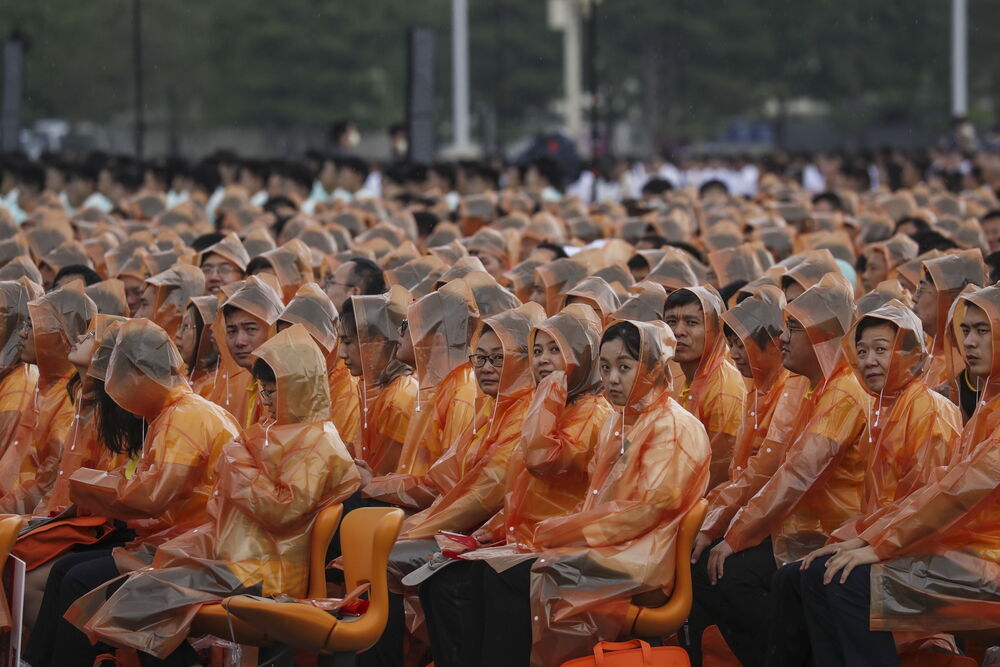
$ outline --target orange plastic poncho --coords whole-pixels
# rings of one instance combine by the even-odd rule
[[[647,281],[641,281],[631,288],[631,294],[612,315],[613,320],[621,320],[625,319],[649,322],[663,319],[665,304],[668,295],[664,287],[658,283]]]
[[[673,584],[676,538],[681,520],[707,490],[711,449],[703,425],[670,397],[666,361],[672,356],[675,342],[669,328],[662,323],[631,322],[640,332],[640,349],[637,371],[624,411],[604,425],[589,470],[590,482],[584,503],[572,514],[550,518],[537,524],[532,540],[542,552],[532,567],[531,601],[533,622],[532,666],[557,665],[569,658],[587,654],[596,641],[619,637],[632,596],[657,589],[670,590]]]
[[[103,471],[81,467],[70,478],[70,498],[79,506],[97,515],[127,520],[137,534],[137,542],[155,546],[204,522],[206,505],[215,481],[216,464],[223,445],[240,433],[239,429],[229,412],[195,394],[180,373],[183,365],[178,352],[163,330],[149,320],[133,319],[121,326],[109,363],[105,384],[109,396],[123,408],[147,420],[148,426],[141,456],[131,477],[120,471]]]
[[[41,289],[29,281],[0,281],[0,460],[12,442],[18,425],[24,413],[31,409],[38,378],[37,366],[21,362],[21,351],[22,347],[21,332],[29,320],[27,302],[41,295]]]
[[[256,276],[252,276],[246,280],[226,286],[230,295],[219,305],[212,329],[220,355],[220,359],[213,388],[208,398],[231,413],[244,430],[261,419],[261,407],[258,397],[258,387],[249,370],[241,367],[232,356],[228,348],[226,333],[225,307],[230,306],[242,310],[263,321],[270,329],[268,338],[275,332],[275,323],[283,308],[280,297],[273,287]]]
[[[721,287],[725,286],[740,280],[750,282],[759,278],[763,275],[764,269],[759,258],[757,250],[753,244],[745,243],[740,246],[718,250],[709,253],[708,261],[716,278],[716,284]]]
[[[298,291],[279,316],[279,322],[302,324],[324,351],[328,372],[328,385],[330,397],[330,418],[344,443],[355,443],[360,436],[361,418],[357,379],[352,376],[338,353],[336,326],[340,318],[333,303],[321,288],[314,283],[306,283]]]
[[[309,534],[316,515],[323,508],[343,500],[356,490],[361,479],[350,455],[330,422],[324,355],[304,328],[297,324],[262,344],[254,354],[273,368],[276,379],[276,420],[265,426],[256,423],[244,436],[225,444],[217,465],[215,490],[207,508],[209,521],[164,543],[156,551],[151,568],[136,572],[109,598],[106,585],[77,601],[69,616],[88,636],[165,657],[185,640],[193,618],[202,604],[247,591],[302,598],[307,590]],[[154,609],[143,602],[151,598],[158,600]]]
[[[851,323],[853,291],[840,274],[830,274],[786,306],[784,312],[802,325],[822,370],[823,377],[805,398],[790,432],[794,435],[781,453],[781,463],[763,486],[734,517],[725,535],[726,542],[736,552],[755,546],[768,536],[772,536],[775,558],[782,562],[790,562],[823,545],[834,530],[859,512],[861,504],[861,490],[866,464],[862,440],[872,399],[861,386],[841,352],[840,341]]]
[[[959,409],[946,398],[929,388],[923,379],[927,350],[920,321],[910,309],[895,300],[869,313],[865,317],[888,322],[897,328],[891,350],[891,358],[886,371],[885,385],[880,392],[874,392],[864,384],[865,365],[858,355],[855,340],[860,320],[845,335],[842,342],[845,355],[862,385],[875,400],[864,440],[867,450],[868,469],[864,479],[860,519],[850,522],[834,533],[834,538],[841,540],[851,539],[890,505],[903,499],[928,482],[937,467],[947,465],[952,458],[962,426]]]
[[[151,319],[164,329],[170,337],[174,337],[179,327],[184,314],[184,309],[191,298],[201,296],[205,290],[205,277],[200,268],[187,264],[178,264],[147,279],[147,283],[155,288],[155,293]]]
[[[428,471],[428,478],[442,493],[428,508],[408,518],[402,528],[401,539],[431,538],[440,530],[471,533],[496,514],[503,504],[504,488],[510,459],[520,439],[523,421],[530,403],[533,385],[529,369],[527,341],[530,329],[543,320],[544,313],[538,304],[530,303],[483,320],[500,339],[504,356],[496,399],[481,394],[473,421],[458,440]]]
[[[689,385],[679,367],[675,367],[674,384],[674,398],[705,425],[713,450],[710,483],[711,489],[726,480],[735,441],[741,423],[746,395],[746,383],[738,370],[728,356],[728,347],[723,333],[721,316],[725,309],[723,302],[715,292],[703,287],[683,288],[697,297],[703,314],[704,348],[698,367]]]
[[[294,239],[281,247],[262,253],[260,257],[266,258],[270,264],[282,288],[282,300],[286,302],[293,298],[301,286],[313,280],[313,271],[309,258],[311,254],[309,248],[298,239]]]
[[[789,266],[788,271],[780,277],[783,286],[790,281],[797,283],[805,290],[819,283],[824,276],[831,273],[839,274],[839,268],[834,257],[828,249],[820,249],[794,255],[784,262],[775,266]]]
[[[195,393],[206,398],[210,397],[213,391],[220,360],[220,352],[215,342],[212,329],[218,312],[219,301],[214,295],[192,297],[188,302],[187,307],[194,309],[201,323],[201,327],[196,346],[194,367],[189,369],[188,378]]]
[[[619,300],[613,289],[603,278],[592,276],[584,279],[571,289],[567,290],[562,303],[564,307],[572,298],[577,302],[584,303],[591,307],[600,317],[602,326],[611,322],[612,316],[620,306]]]
[[[723,535],[733,517],[765,483],[780,462],[780,456],[773,455],[795,436],[791,430],[804,396],[808,390],[808,379],[791,373],[783,367],[780,341],[783,325],[784,295],[776,286],[761,286],[755,293],[722,315],[723,322],[741,339],[754,383],[749,390],[740,427],[738,431],[728,472],[728,482],[721,484],[708,494],[709,508],[700,531],[714,541]]]
[[[231,231],[225,238],[201,252],[199,259],[199,263],[209,254],[217,254],[224,258],[238,267],[241,271],[245,271],[247,266],[250,262],[250,258],[238,236]]]
[[[922,265],[921,277],[926,278],[931,284],[935,309],[936,330],[931,347],[925,374],[927,385],[946,394],[956,405],[959,399],[956,379],[963,369],[963,363],[958,349],[948,345],[948,324],[952,305],[967,285],[983,286],[985,282],[985,268],[981,254],[978,250],[953,251],[952,253],[925,261]]]
[[[579,261],[569,258],[561,258],[535,268],[535,285],[542,290],[544,296],[546,313],[550,316],[555,315],[559,310],[563,302],[563,295],[586,277],[588,272],[586,265]]]
[[[96,305],[85,295],[82,281],[74,281],[68,285],[28,303],[39,374],[38,382],[32,405],[22,416],[10,446],[0,460],[0,488],[5,490],[3,505],[20,507],[29,503],[18,499],[33,498],[35,504],[54,482],[58,464],[74,417],[74,406],[66,387],[75,370],[68,360],[69,349],[86,330],[91,320],[97,313]]]
[[[663,255],[644,278],[645,280],[657,283],[669,291],[696,286],[699,282],[684,251],[670,247],[656,253],[663,252]]]
[[[114,316],[126,317],[130,316],[124,283],[117,279],[109,279],[87,286],[84,293],[95,302],[99,313]]]
[[[499,520],[489,522],[496,526],[495,540],[508,543],[494,554],[483,554],[493,562],[493,556],[534,552],[532,541],[536,525],[545,519],[568,514],[584,501],[589,484],[588,470],[602,427],[614,417],[612,407],[603,395],[598,362],[602,323],[591,308],[582,304],[572,304],[536,326],[529,336],[528,346],[532,350],[537,332],[544,332],[557,341],[566,371],[556,371],[538,382],[523,423],[521,441],[513,455],[508,469],[503,509]]]
[[[412,375],[412,368],[396,360],[395,353],[400,341],[400,326],[406,315],[409,297],[405,290],[395,285],[387,294],[350,297],[353,305],[357,336],[362,365],[362,376],[358,383],[361,411],[361,431],[354,450],[355,457],[364,461],[375,476],[388,474],[396,468],[412,415],[416,408],[417,381]]]
[[[411,419],[396,469],[391,474],[374,478],[363,488],[366,496],[418,511],[428,506],[436,495],[423,478],[442,453],[454,444],[471,423],[474,415],[478,387],[468,356],[468,345],[478,319],[472,292],[464,281],[456,280],[410,305],[407,316],[409,334],[412,338],[418,391],[415,413]]]

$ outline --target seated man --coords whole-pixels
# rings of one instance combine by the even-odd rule
[[[350,259],[325,276],[323,285],[324,289],[336,308],[342,310],[347,299],[352,296],[359,295],[375,295],[385,293],[387,289],[383,273],[380,267],[368,258],[358,256]]]
[[[239,239],[234,233],[230,233],[220,241],[209,247],[202,252],[200,258],[200,266],[205,276],[205,294],[219,295],[223,287],[243,279],[245,270],[250,260],[249,256]]]

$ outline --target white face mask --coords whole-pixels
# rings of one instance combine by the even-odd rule
[[[394,145],[396,150],[397,154],[402,155],[406,155],[408,148],[408,143],[407,139],[403,138],[395,141]]]
[[[349,147],[357,147],[361,141],[361,137],[360,133],[356,130],[351,130],[348,134],[347,138]]]

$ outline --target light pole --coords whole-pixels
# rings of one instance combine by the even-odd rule
[[[953,117],[964,117],[967,113],[968,108],[967,73],[967,0],[952,0],[951,4],[952,16],[951,24],[952,30],[951,79],[951,109]]]
[[[134,114],[135,118],[134,135],[134,148],[136,159],[142,160],[144,151],[144,137],[145,125],[144,118],[142,44],[141,9],[141,0],[133,0],[132,32],[133,52],[134,102]]]
[[[465,152],[469,150],[470,144],[469,74],[468,8],[466,0],[452,0],[452,53],[453,75],[453,111],[454,151]]]

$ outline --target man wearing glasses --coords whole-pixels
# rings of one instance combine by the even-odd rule
[[[201,256],[200,266],[205,276],[205,283],[206,295],[219,295],[223,286],[242,280],[250,260],[249,256],[239,239],[233,232],[220,241],[204,250]]]

